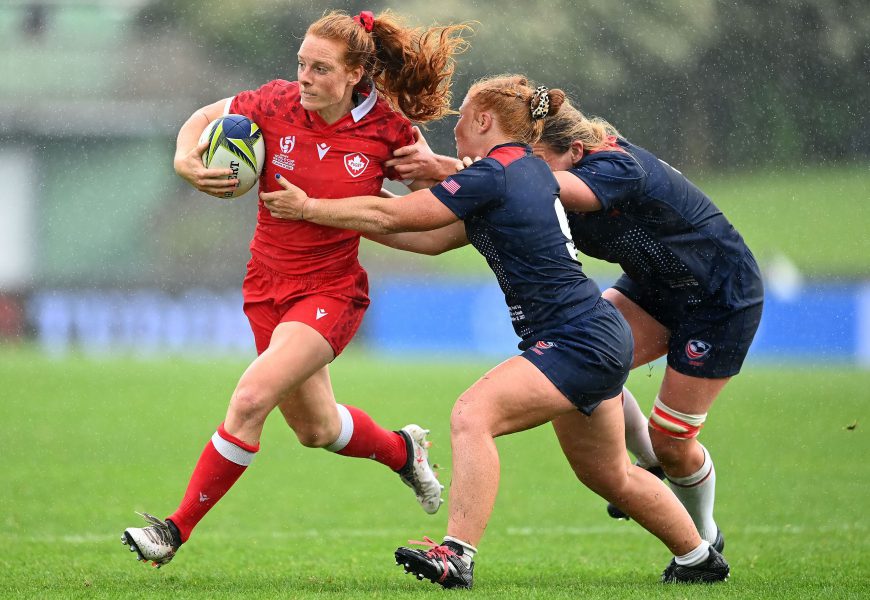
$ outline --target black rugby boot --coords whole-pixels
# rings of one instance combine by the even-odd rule
[[[663,573],[661,579],[662,583],[699,583],[710,584],[722,581],[727,581],[730,573],[730,568],[726,560],[716,549],[711,546],[707,560],[695,566],[688,566],[678,565],[674,558]]]
[[[474,565],[473,560],[468,567],[461,557],[462,550],[461,546],[454,544],[436,545],[429,537],[424,537],[424,542],[411,541],[412,544],[429,545],[429,550],[422,550],[405,547],[399,547],[395,552],[396,564],[403,567],[406,573],[413,573],[420,581],[425,578],[446,588],[471,588],[473,584],[473,573]]]

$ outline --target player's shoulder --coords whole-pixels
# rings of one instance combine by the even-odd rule
[[[497,146],[488,153],[487,158],[504,169],[517,161],[524,158],[531,156],[531,151],[527,146],[520,144],[510,143]]]
[[[646,177],[647,171],[642,160],[639,160],[638,153],[639,148],[627,142],[626,143],[591,152],[582,158],[571,171],[589,172],[620,179],[638,179]]]
[[[256,90],[259,94],[273,98],[298,99],[299,95],[299,89],[298,82],[293,82],[281,79],[274,79],[262,85]]]
[[[389,146],[406,145],[413,142],[412,124],[410,120],[402,114],[391,107],[388,101],[379,95],[370,105],[366,99],[353,110],[358,112],[358,116],[352,111],[352,118],[347,126],[342,128],[341,133],[352,136],[385,143]]]

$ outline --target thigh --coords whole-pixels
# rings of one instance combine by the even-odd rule
[[[334,357],[333,350],[326,340],[316,331],[301,323],[280,323],[274,330],[269,346],[255,359],[241,377],[234,397],[255,398],[262,402],[269,402],[273,408],[286,399],[311,377],[323,369]]]
[[[479,426],[483,426],[495,437],[532,428],[552,420],[562,414],[577,410],[574,406],[545,375],[526,359],[519,356],[507,360],[489,371],[459,397],[453,410],[454,422],[472,422]]]
[[[585,482],[594,479],[608,478],[623,473],[630,464],[624,441],[624,422],[620,397],[618,396],[601,403],[589,417],[577,411],[562,415],[553,421],[553,426],[562,449],[572,468],[579,478]]]
[[[614,288],[609,288],[603,292],[603,297],[611,302],[620,312],[629,324],[634,340],[634,367],[646,364],[666,354],[668,350],[668,342],[671,334],[670,330],[645,311],[642,307]]]

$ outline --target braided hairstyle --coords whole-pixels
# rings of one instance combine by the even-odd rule
[[[584,151],[593,151],[610,146],[610,138],[621,136],[615,127],[605,120],[597,117],[588,118],[579,110],[566,100],[558,114],[545,118],[544,127],[540,142],[558,154],[563,154],[569,150],[573,142],[580,141],[583,145]]]
[[[481,79],[474,83],[469,90],[467,97],[469,102],[478,110],[490,111],[497,116],[499,125],[503,132],[514,140],[533,145],[541,136],[546,116],[558,114],[566,96],[561,89],[549,89],[544,86],[533,87],[525,75],[505,74]]]
[[[385,97],[393,108],[411,120],[423,123],[436,120],[455,112],[450,109],[451,95],[451,82],[455,67],[454,56],[466,50],[469,44],[461,35],[472,30],[469,24],[460,24],[422,28],[406,27],[399,16],[388,10],[376,16],[366,11],[353,18],[341,11],[328,12],[308,28],[307,34],[340,42],[346,45],[345,64],[350,69],[363,66],[365,73],[364,80],[370,79],[379,93]]]

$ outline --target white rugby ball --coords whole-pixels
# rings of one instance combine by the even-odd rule
[[[234,172],[227,179],[239,179],[238,188],[224,194],[223,198],[232,198],[240,196],[250,190],[257,182],[262,171],[265,157],[265,148],[261,130],[256,123],[243,115],[227,114],[213,121],[206,127],[200,138],[200,143],[209,140],[209,145],[202,157],[203,163],[207,168],[222,169],[230,169]]]

